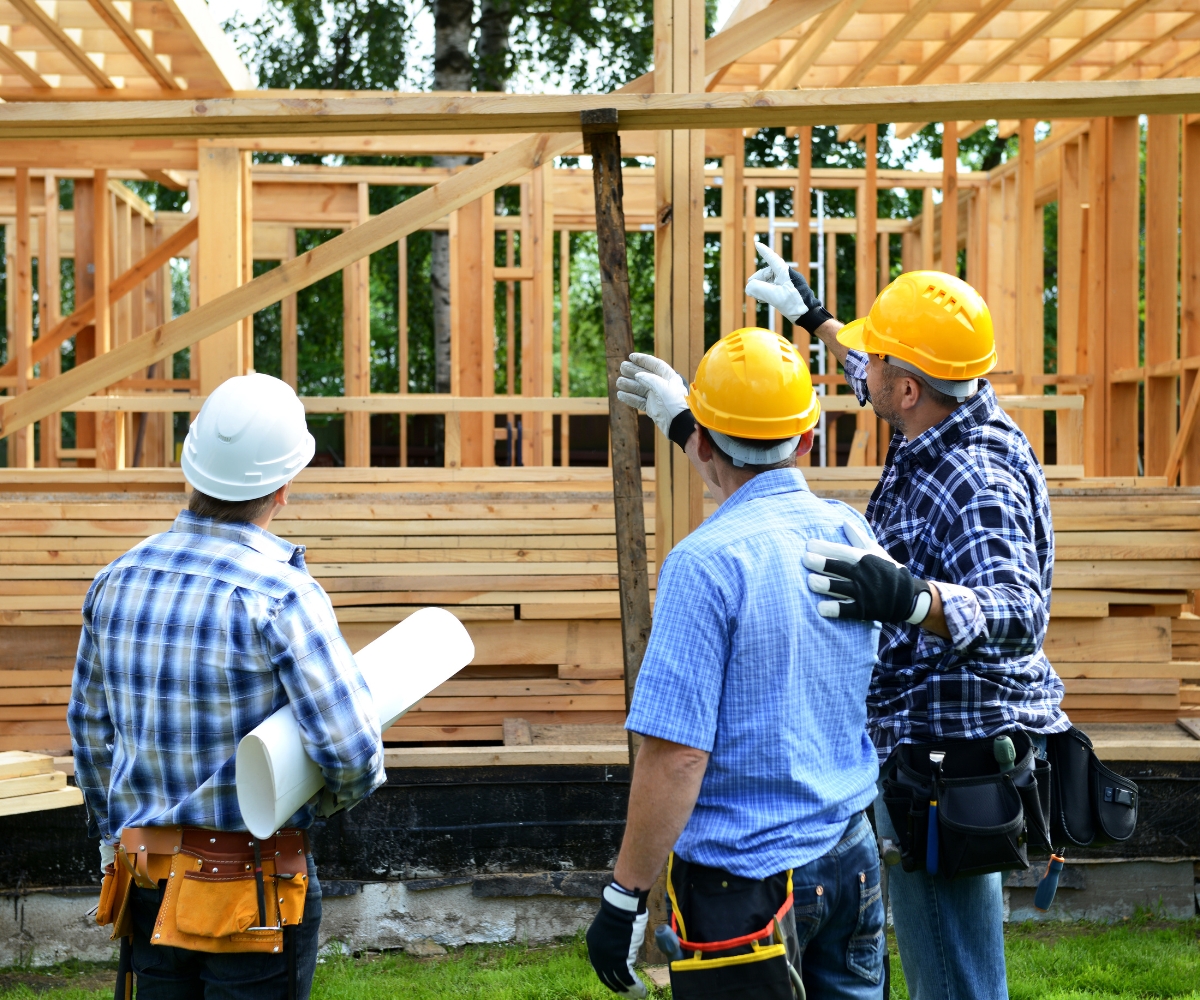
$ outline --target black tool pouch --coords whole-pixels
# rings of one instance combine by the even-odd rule
[[[1009,733],[1018,755],[1014,768],[1002,774],[993,754],[993,740],[962,740],[898,747],[892,759],[893,765],[883,783],[883,797],[900,840],[902,866],[907,871],[925,870],[930,799],[938,802],[939,835],[938,872],[948,878],[1028,868],[1028,844],[1049,848],[1050,765],[1035,756],[1028,734],[1018,731]],[[929,758],[931,751],[945,752],[939,779]]]
[[[1051,832],[1055,843],[1082,847],[1111,845],[1129,840],[1136,828],[1138,789],[1136,783],[1113,772],[1096,757],[1089,737],[1079,729],[1072,728],[1066,732],[1047,737],[1047,754],[1053,766]]]

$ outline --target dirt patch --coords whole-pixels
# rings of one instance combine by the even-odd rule
[[[36,994],[64,988],[71,988],[89,991],[106,990],[111,992],[115,979],[115,969],[96,968],[77,972],[29,972],[11,971],[0,972],[0,995],[13,991],[22,985]]]

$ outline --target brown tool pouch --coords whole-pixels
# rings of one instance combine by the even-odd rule
[[[301,924],[308,885],[306,833],[287,829],[257,843],[249,833],[230,833],[187,827],[129,829],[123,832],[111,880],[107,871],[96,921],[114,924],[114,938],[128,934],[129,887],[157,888],[162,881],[166,885],[150,943],[212,953],[262,952],[283,953],[283,928]]]

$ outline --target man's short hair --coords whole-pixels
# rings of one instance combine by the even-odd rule
[[[893,385],[896,379],[900,377],[909,377],[918,382],[921,387],[922,395],[941,407],[948,409],[954,409],[961,404],[963,400],[945,393],[931,385],[927,380],[914,373],[884,361],[884,370],[886,374],[889,386]]]
[[[764,465],[745,464],[740,467],[749,470],[752,474],[757,474],[778,469],[792,468],[796,467],[797,452],[794,448],[790,455],[776,463]],[[730,436],[735,442],[751,449],[767,450],[778,446],[792,439],[790,437],[768,440],[742,438]],[[716,442],[708,429],[701,426],[701,429],[713,450],[730,465],[734,465],[733,459]]]
[[[194,488],[189,499],[188,510],[197,515],[225,523],[250,523],[262,517],[271,507],[274,502],[275,490],[262,497],[241,501],[225,501],[210,496]]]

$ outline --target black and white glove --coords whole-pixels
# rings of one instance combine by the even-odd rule
[[[696,425],[687,402],[688,388],[685,380],[664,361],[648,354],[633,353],[621,365],[621,374],[616,383],[618,400],[647,414],[664,435],[684,448]]]
[[[802,564],[811,571],[807,583],[813,592],[834,598],[818,603],[818,613],[824,617],[898,623],[920,624],[928,615],[932,601],[932,590],[927,582],[914,576],[861,530],[855,523],[847,521],[842,528],[852,544],[847,545],[815,539],[808,541]]]
[[[764,244],[756,241],[755,246],[761,256],[768,262],[768,266],[756,272],[747,283],[745,293],[758,301],[772,306],[790,321],[811,333],[833,317],[817,297],[803,276],[797,271],[789,267],[781,257]]]
[[[625,889],[613,881],[602,893],[600,910],[586,933],[586,939],[590,961],[601,982],[616,994],[629,997],[642,998],[647,996],[646,987],[634,971],[634,964],[645,935],[648,919],[647,899],[649,894]]]

